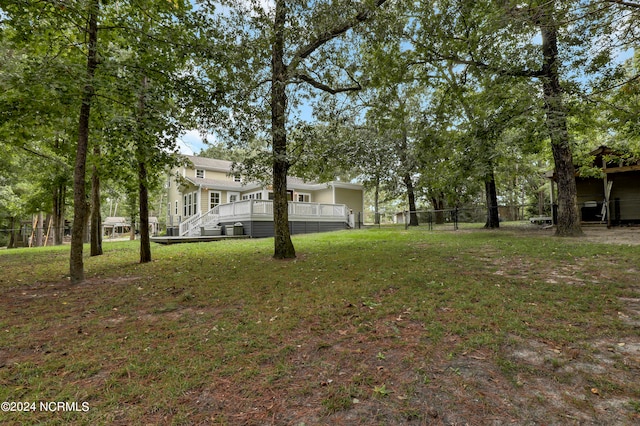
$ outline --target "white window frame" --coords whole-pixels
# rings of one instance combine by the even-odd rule
[[[234,192],[230,191],[228,192],[227,193],[227,202],[230,203],[238,201],[241,199],[240,194],[239,192]],[[232,200],[232,197],[235,197],[235,200]]]
[[[195,215],[198,213],[198,198],[199,200],[198,192],[193,192],[192,195],[193,195],[192,202],[192,214]]]
[[[210,191],[209,194],[209,209],[211,209],[218,205],[220,205],[222,200],[221,193],[220,191]],[[214,204],[213,197],[214,199],[214,195],[216,195],[218,200],[216,201],[218,202]]]
[[[242,195],[242,200],[249,200],[247,199],[256,200],[262,200],[262,191],[257,191],[259,192],[255,192]]]
[[[304,202],[308,203],[311,202],[311,194],[309,193],[296,193],[296,195],[295,197],[297,202]],[[298,198],[302,197],[303,199],[301,200]]]
[[[195,177],[197,178],[204,179],[205,177],[205,170],[203,169],[196,169],[195,172]],[[199,173],[201,173],[201,176],[199,176]]]
[[[194,190],[194,192],[183,194],[183,209],[184,217],[187,218],[198,213],[198,192]],[[178,203],[176,200],[176,213],[178,208]]]

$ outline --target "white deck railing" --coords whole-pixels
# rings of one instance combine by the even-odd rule
[[[191,216],[180,223],[179,228],[179,236],[185,236],[196,235],[196,228],[199,235],[199,227],[201,222],[202,214],[197,214],[192,216]]]
[[[200,227],[215,225],[220,222],[234,222],[252,220],[273,220],[273,202],[269,200],[244,200],[232,203],[221,204],[205,213],[192,216],[180,224],[180,236],[187,236],[200,235]],[[288,207],[289,221],[330,221],[334,222],[347,220],[348,215],[346,206],[341,204],[306,203],[300,202],[289,202]]]

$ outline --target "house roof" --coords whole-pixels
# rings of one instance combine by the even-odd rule
[[[631,171],[640,171],[640,160],[632,157],[624,159],[625,153],[602,145],[588,154],[595,157],[593,165],[597,167],[602,168],[604,172],[608,174],[628,172]],[[615,158],[606,159],[605,156],[611,156]]]
[[[128,225],[129,223],[128,219],[124,217],[106,217],[103,222],[103,225],[112,226],[117,226]]]
[[[197,186],[201,186],[204,188],[237,191],[243,191],[256,190],[264,187],[261,183],[257,182],[242,183],[230,180],[226,180],[202,178],[184,178],[189,182]],[[327,187],[327,184],[322,184],[314,182],[307,182],[300,178],[289,176],[287,178],[287,186],[289,189],[308,190],[319,190]]]
[[[245,183],[228,180],[201,178],[186,178],[187,181],[197,186],[201,186],[204,188],[237,191],[243,191],[256,190],[264,187],[260,182],[253,182]],[[287,186],[289,189],[313,191],[320,190],[332,186],[337,188],[356,189],[362,189],[362,185],[344,182],[334,181],[324,183],[320,183],[313,181],[307,181],[301,178],[291,176],[287,176]],[[185,156],[193,165],[193,169],[200,169],[224,172],[230,174],[232,171],[232,162],[230,161],[194,156]]]
[[[197,186],[202,186],[203,188],[214,189],[228,190],[235,191],[243,191],[260,188],[261,186],[257,183],[252,182],[247,184],[245,184],[231,180],[211,179],[207,178],[184,178],[189,182]]]
[[[609,174],[621,173],[633,171],[640,171],[640,160],[636,158],[625,159],[624,161],[620,160],[617,160],[605,163],[604,158],[606,156],[621,156],[624,154],[619,151],[603,145],[588,153],[589,155],[595,157],[593,161],[592,166],[602,169],[602,172]],[[556,180],[555,169],[545,172],[544,176],[549,179]],[[576,176],[579,177],[580,175],[579,171],[577,170],[578,166],[574,165],[576,168]]]
[[[231,161],[215,159],[203,157],[193,156],[186,156],[191,162],[195,168],[200,168],[208,170],[213,170],[231,173],[232,162]]]

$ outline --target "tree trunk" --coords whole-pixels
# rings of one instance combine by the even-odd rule
[[[137,195],[135,190],[132,190],[129,194],[128,201],[129,205],[130,217],[130,231],[129,236],[131,241],[135,240],[136,222],[137,217],[136,213],[137,203]]]
[[[271,94],[273,169],[273,186],[274,198],[273,202],[274,226],[274,258],[282,259],[287,258],[296,258],[295,251],[290,235],[288,219],[287,177],[289,166],[287,151],[286,118],[286,87],[287,77],[284,62],[284,33],[286,18],[286,6],[284,0],[276,0],[274,27],[275,33],[272,48],[272,79]]]
[[[83,259],[83,248],[84,230],[87,210],[85,185],[86,167],[89,133],[89,122],[92,99],[94,95],[93,79],[97,65],[97,17],[99,9],[99,1],[95,0],[90,3],[89,10],[87,68],[85,85],[83,91],[80,113],[73,185],[74,183],[74,215],[70,256],[70,278],[72,283],[79,283],[84,280]]]
[[[544,60],[542,78],[546,117],[546,123],[550,136],[558,186],[558,214],[556,236],[578,236],[583,234],[581,228],[577,203],[577,193],[572,155],[567,127],[566,114],[562,99],[562,91],[559,80],[558,65],[557,28],[552,16],[555,2],[549,2],[547,13],[544,17],[540,26],[542,39],[542,45]]]
[[[92,207],[91,216],[90,255],[94,256],[103,255],[102,244],[102,223],[101,219],[100,180],[97,165],[93,164],[92,181],[91,205]],[[94,154],[97,161],[100,156],[100,149],[97,143],[94,147]]]
[[[86,209],[85,218],[86,220],[84,228],[84,233],[83,242],[86,244],[90,243],[91,218],[91,206],[89,202],[88,201],[86,205]]]
[[[406,173],[403,177],[403,181],[406,187],[407,191],[408,200],[409,206],[409,216],[410,214],[409,226],[417,226],[419,225],[418,221],[416,205],[415,198],[415,193],[413,183],[410,174]]]
[[[145,100],[148,84],[148,80],[147,76],[142,76],[140,95],[138,101],[138,126],[137,149],[138,175],[139,191],[138,195],[139,199],[139,211],[140,223],[139,227],[140,239],[140,263],[146,263],[152,260],[151,254],[149,228],[149,212],[148,181],[146,163],[146,150],[145,144],[147,141],[145,123]]]
[[[499,228],[499,215],[498,206],[496,185],[495,180],[495,175],[492,167],[485,181],[486,202],[487,206],[487,219],[484,227],[490,229]]]
[[[42,212],[39,212],[37,216],[37,220],[35,232],[35,239],[34,246],[37,247],[42,247],[43,245],[43,241],[44,223],[43,216]]]
[[[53,196],[53,207],[52,218],[53,222],[52,226],[53,230],[53,245],[62,245],[64,236],[64,210],[66,187],[64,183],[59,183],[54,187]]]
[[[434,220],[436,224],[445,224],[444,206],[444,202],[442,197],[437,197],[433,196],[435,197],[431,197],[431,202],[433,206],[434,210],[434,216],[435,216]]]
[[[7,247],[9,249],[18,247],[17,246],[17,241],[15,228],[16,224],[16,218],[12,216],[12,217],[9,218],[10,222],[9,223],[10,230],[9,239]],[[18,221],[18,225],[19,227],[19,223]]]
[[[409,166],[410,161],[409,157],[408,138],[406,126],[406,123],[402,123],[402,138],[400,142],[400,160],[405,170],[403,177],[403,182],[407,190],[407,194],[409,207],[409,213],[410,217],[408,226],[418,226],[418,220],[415,199],[415,194],[413,182],[411,176],[411,170],[414,168]],[[404,111],[404,102],[401,101],[402,106]]]
[[[147,176],[147,172],[145,162],[139,159],[138,164],[139,194],[139,210],[140,224],[139,228],[140,236],[140,263],[144,263],[151,262],[150,234],[149,233],[149,210],[148,199]]]
[[[376,175],[375,180],[374,206],[374,224],[379,225],[380,225],[379,201],[380,182],[380,178],[379,175]]]

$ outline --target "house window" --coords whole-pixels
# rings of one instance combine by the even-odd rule
[[[197,203],[198,193],[196,192],[193,193],[192,210],[192,214],[197,214]]]
[[[301,202],[310,202],[310,194],[306,193],[297,193],[296,196],[296,201]]]
[[[240,196],[240,194],[236,192],[228,192],[227,195],[227,202],[230,203],[236,202],[239,200]]]
[[[250,199],[261,200],[262,198],[262,192],[256,192],[254,193],[246,194],[242,196],[242,199],[245,200]]]
[[[234,182],[241,182],[241,175],[237,174],[234,174],[233,176]]]
[[[175,204],[175,215],[177,216],[179,213],[179,203],[176,199]]]
[[[204,178],[205,174],[205,171],[202,169],[196,169],[196,178]]]
[[[213,191],[209,193],[210,203],[210,209],[212,209],[218,205],[220,204],[221,197],[221,193],[219,192],[213,192]]]
[[[197,214],[198,208],[198,203],[197,205],[198,197],[198,192],[192,192],[184,195],[184,200],[183,209],[185,218],[189,217],[193,215]],[[176,204],[176,210],[177,208],[177,202]]]

